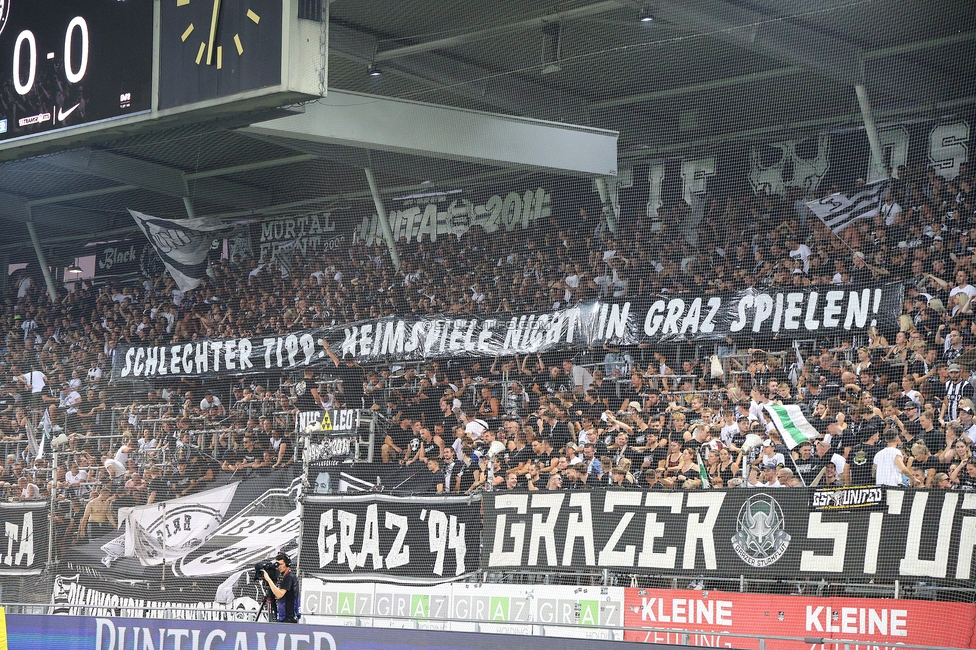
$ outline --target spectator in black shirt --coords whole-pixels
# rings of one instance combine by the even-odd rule
[[[853,448],[848,459],[849,485],[858,486],[873,485],[875,481],[874,476],[874,456],[881,450],[877,445],[880,438],[881,429],[872,430],[864,441]]]
[[[811,441],[805,441],[799,445],[798,449],[793,454],[794,462],[797,472],[805,486],[810,486],[821,470],[829,460],[825,460],[817,457],[813,454],[813,446]]]

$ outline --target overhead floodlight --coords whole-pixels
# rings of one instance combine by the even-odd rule
[[[72,263],[68,268],[67,266],[66,272],[71,274],[75,274],[75,275],[83,273],[83,269],[76,264]]]
[[[370,63],[367,67],[367,72],[369,76],[378,77],[382,75],[382,71],[379,66],[374,63]]]
[[[562,23],[545,23],[542,29],[543,33],[542,52],[542,66],[541,74],[545,75],[561,71],[561,41]]]
[[[654,16],[650,8],[646,5],[642,5],[639,14],[639,21],[644,24],[651,24],[654,20]]]

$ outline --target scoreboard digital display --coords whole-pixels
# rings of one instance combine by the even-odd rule
[[[0,0],[0,142],[93,123],[152,110],[153,33],[153,0]]]

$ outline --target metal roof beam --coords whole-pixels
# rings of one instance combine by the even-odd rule
[[[681,3],[660,3],[656,8],[656,13],[669,22],[704,33],[710,36],[788,64],[807,68],[845,85],[852,86],[863,81],[863,54],[855,45],[802,25],[797,21],[779,17],[772,19],[767,15],[725,1],[689,4]],[[929,73],[913,63],[902,62],[902,75],[884,74],[871,81],[881,91],[893,96],[905,95],[906,79],[910,79],[917,93],[924,94],[936,89],[928,78]]]
[[[45,159],[46,163],[55,165],[81,173],[108,179],[124,184],[136,186],[170,196],[181,197],[190,195],[187,184],[180,170],[105,151],[89,149],[81,149],[60,153]]]
[[[20,196],[3,192],[0,192],[0,219],[25,223],[31,221],[31,212],[30,207],[26,199]]]
[[[328,96],[307,105],[304,113],[265,122],[242,129],[244,133],[342,145],[496,166],[553,171],[592,176],[615,175],[617,167],[617,132],[548,122],[349,92],[331,90]]]
[[[518,75],[504,74],[482,68],[452,57],[432,53],[417,61],[400,59],[383,65],[383,72],[427,87],[432,91],[449,92],[512,114],[582,124],[590,124],[589,112],[586,101],[582,96],[563,92],[531,82]],[[377,40],[369,34],[342,25],[330,24],[329,46],[332,53],[359,63],[365,68],[371,61]],[[422,96],[419,91],[414,97]]]
[[[628,5],[621,0],[606,0],[600,2],[560,12],[554,12],[541,16],[494,27],[478,30],[440,39],[377,52],[373,61],[377,63],[420,53],[449,48],[475,41],[540,27],[548,24],[599,15]]]

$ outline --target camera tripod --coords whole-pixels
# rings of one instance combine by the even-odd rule
[[[276,600],[273,595],[269,595],[266,587],[262,589],[263,594],[263,598],[254,616],[253,623],[258,622],[262,614],[266,615],[268,623],[273,623],[278,621]]]

